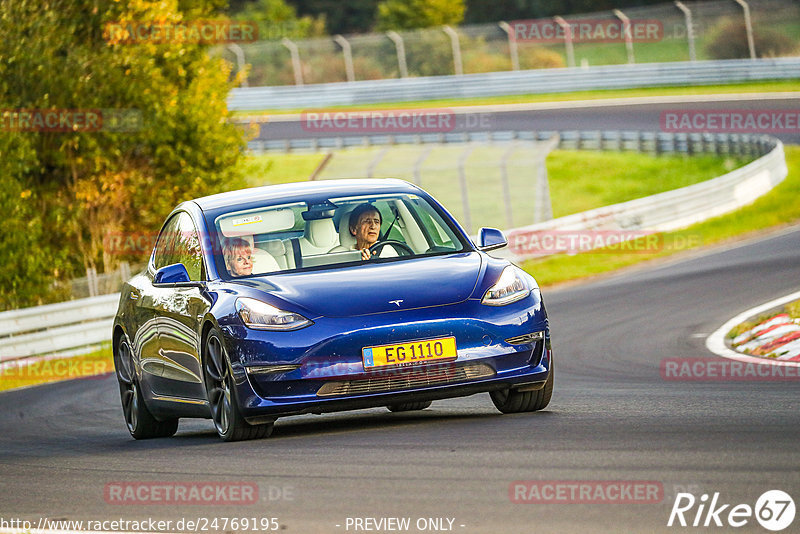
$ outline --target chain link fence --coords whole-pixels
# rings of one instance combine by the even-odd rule
[[[58,288],[65,298],[69,300],[81,299],[114,293],[118,293],[121,290],[123,283],[130,279],[132,275],[142,269],[144,266],[140,264],[132,266],[127,262],[123,261],[116,270],[105,273],[97,273],[96,269],[92,268],[87,268],[85,277],[81,277],[61,282],[58,283]]]
[[[549,68],[736,58],[790,56],[800,54],[800,3],[794,0],[719,0],[694,2],[686,0],[650,6],[528,21],[510,21],[493,24],[467,25],[455,28],[445,27],[403,32],[393,32],[301,40],[281,39],[215,48],[211,53],[224,57],[236,66],[236,70],[249,69],[245,86],[295,85]],[[626,23],[629,31],[619,33]],[[647,28],[647,34],[636,31]]]
[[[318,173],[317,180],[362,177],[401,178],[421,186],[444,204],[469,232],[473,233],[483,226],[510,228],[541,222],[553,218],[545,160],[547,155],[558,143],[558,136],[539,142],[519,140],[497,144],[476,142],[449,144],[394,145],[352,148],[330,151],[332,155],[323,170]]]

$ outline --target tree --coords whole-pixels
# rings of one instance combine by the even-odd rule
[[[184,8],[177,0],[122,2],[110,0],[65,0],[49,2],[30,0],[0,0],[0,104],[6,119],[24,110],[99,110],[104,120],[99,130],[75,128],[71,131],[17,131],[6,122],[0,137],[0,162],[3,252],[7,260],[0,269],[0,308],[32,305],[52,299],[53,281],[80,275],[87,266],[102,271],[114,268],[120,259],[144,260],[148,251],[109,249],[107,237],[116,233],[156,233],[167,213],[181,200],[242,186],[235,165],[245,148],[244,133],[227,119],[226,95],[235,82],[228,82],[229,67],[222,60],[210,58],[205,45],[184,41],[127,43],[110,37],[107,23],[127,25],[180,24],[191,20],[216,18],[221,5],[215,0],[194,1]]]
[[[423,28],[447,25],[457,25],[464,19],[464,0],[385,0],[378,5],[378,14],[377,21],[378,29],[382,31]]]
[[[288,4],[283,0],[258,0],[248,4],[234,15],[237,20],[252,21],[258,25],[259,31],[259,40],[269,40],[287,37],[294,39],[299,39],[325,35],[325,15],[313,17],[308,15],[298,18],[294,7]]]

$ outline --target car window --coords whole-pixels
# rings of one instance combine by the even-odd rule
[[[201,252],[199,235],[190,216],[183,211],[172,216],[159,235],[154,254],[153,265],[156,270],[168,265],[181,263],[185,266],[191,281],[198,281],[203,279],[202,253]]]
[[[266,267],[260,272],[285,272],[299,269],[335,267],[362,264],[361,252],[355,249],[355,239],[348,230],[348,223],[353,209],[367,202],[379,211],[382,219],[378,236],[400,243],[400,247],[386,245],[373,259],[380,261],[400,261],[411,257],[464,251],[470,244],[449,221],[439,207],[427,199],[416,194],[398,193],[315,199],[313,203],[278,204],[224,213],[215,218],[216,251],[237,245],[237,250],[251,251],[251,259],[242,259],[241,271],[238,266],[234,272],[222,253],[215,256],[219,272],[235,277],[259,274],[259,264]]]
[[[187,213],[181,212],[175,217],[178,219],[177,230],[175,237],[172,259],[174,263],[181,263],[185,266],[191,281],[198,281],[203,278],[202,257],[199,235],[191,218]]]
[[[179,222],[178,213],[175,216],[171,217],[159,235],[154,252],[153,259],[153,265],[156,270],[168,265],[175,263],[172,259],[175,239]]]

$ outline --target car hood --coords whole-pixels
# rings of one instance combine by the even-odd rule
[[[472,293],[478,281],[482,260],[480,254],[474,252],[379,263],[370,263],[355,266],[267,276],[247,280],[247,285],[300,306],[317,316],[340,317],[365,315],[452,304],[466,300]]]

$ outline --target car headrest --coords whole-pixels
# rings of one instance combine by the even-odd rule
[[[337,214],[339,219],[338,226],[339,241],[340,245],[346,248],[351,248],[356,242],[356,238],[349,232],[349,224],[350,214],[357,205],[351,205],[349,206],[345,206],[339,209]]]
[[[329,248],[333,246],[337,243],[337,239],[336,230],[332,218],[325,218],[306,221],[304,236],[306,240],[310,242],[313,246],[321,248]]]

